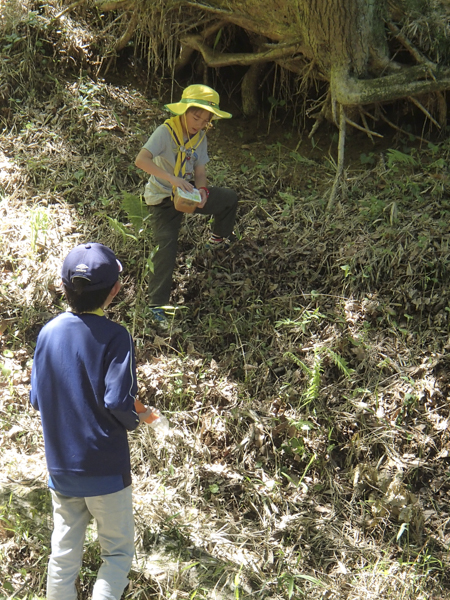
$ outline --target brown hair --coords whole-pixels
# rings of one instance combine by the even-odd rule
[[[204,109],[197,106],[192,106],[188,108],[184,114],[192,113],[196,114],[207,111],[210,116],[209,119],[209,122],[211,122],[214,115],[214,114],[206,109],[207,108]]]

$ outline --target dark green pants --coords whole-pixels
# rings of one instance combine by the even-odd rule
[[[184,213],[176,210],[171,199],[166,197],[161,204],[149,207],[150,213],[150,221],[154,244],[159,247],[153,259],[154,267],[154,273],[150,273],[149,280],[149,306],[163,306],[168,304],[172,287],[172,277],[176,262],[178,243],[178,236]],[[211,187],[208,199],[204,207],[196,210],[193,214],[214,215],[212,233],[222,237],[227,237],[232,233],[236,216],[238,198],[236,193],[228,188]]]

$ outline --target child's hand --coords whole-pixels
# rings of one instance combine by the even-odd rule
[[[160,418],[160,414],[158,410],[153,407],[146,407],[146,411],[142,413],[138,413],[139,415],[140,423],[141,423],[145,422],[150,424],[151,423]]]
[[[140,423],[144,422],[151,423],[159,418],[160,418],[160,412],[153,407],[147,407],[137,399],[135,401],[135,409],[139,416]]]
[[[172,182],[171,180],[171,182],[173,186],[178,187],[183,190],[188,192],[192,192],[194,188],[194,186],[190,183],[184,179],[179,177],[174,177]]]
[[[205,205],[209,195],[204,188],[199,188],[199,192],[202,198],[201,203],[200,202],[198,208],[203,208]]]

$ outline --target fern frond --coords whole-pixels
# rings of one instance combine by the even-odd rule
[[[311,369],[297,357],[292,353],[290,352],[285,352],[283,356],[286,358],[288,358],[298,366],[306,373],[309,375],[313,374],[312,373]]]
[[[306,402],[308,403],[317,399],[319,393],[321,380],[322,366],[322,359],[318,351],[315,355],[313,367],[311,373],[311,377],[309,382],[308,387],[304,395]]]
[[[339,369],[346,377],[350,377],[353,372],[354,374],[354,369],[348,367],[348,363],[343,357],[336,353],[327,347],[326,351],[332,359],[334,363]]]
[[[146,204],[137,196],[124,191],[121,205],[122,209],[126,212],[129,220],[138,235],[143,229],[145,216],[147,215]]]
[[[133,239],[136,240],[136,236],[133,235],[129,233],[128,232],[125,226],[116,219],[111,217],[107,216],[108,221],[112,229],[118,233],[122,235],[124,240],[128,237]]]
[[[394,149],[389,149],[387,152],[387,163],[390,168],[393,164],[398,163],[413,166],[417,166],[417,162],[415,158],[408,154],[406,154],[398,150]]]

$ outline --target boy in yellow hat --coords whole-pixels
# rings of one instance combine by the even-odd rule
[[[219,109],[219,93],[206,85],[194,84],[185,89],[179,102],[166,105],[167,109],[174,115],[156,129],[138,154],[135,165],[150,175],[144,194],[145,201],[149,205],[151,226],[155,245],[159,246],[153,260],[154,272],[150,274],[149,287],[149,303],[156,321],[163,327],[167,327],[167,318],[163,307],[168,305],[172,286],[172,277],[176,262],[178,236],[183,214],[174,206],[173,197],[178,188],[184,192],[192,192],[195,188],[200,192],[201,200],[194,212],[214,216],[212,232],[207,244],[209,249],[226,249],[232,240],[238,200],[237,194],[229,188],[209,187],[207,183],[206,166],[208,158],[206,131],[214,119],[231,118],[231,114]]]

